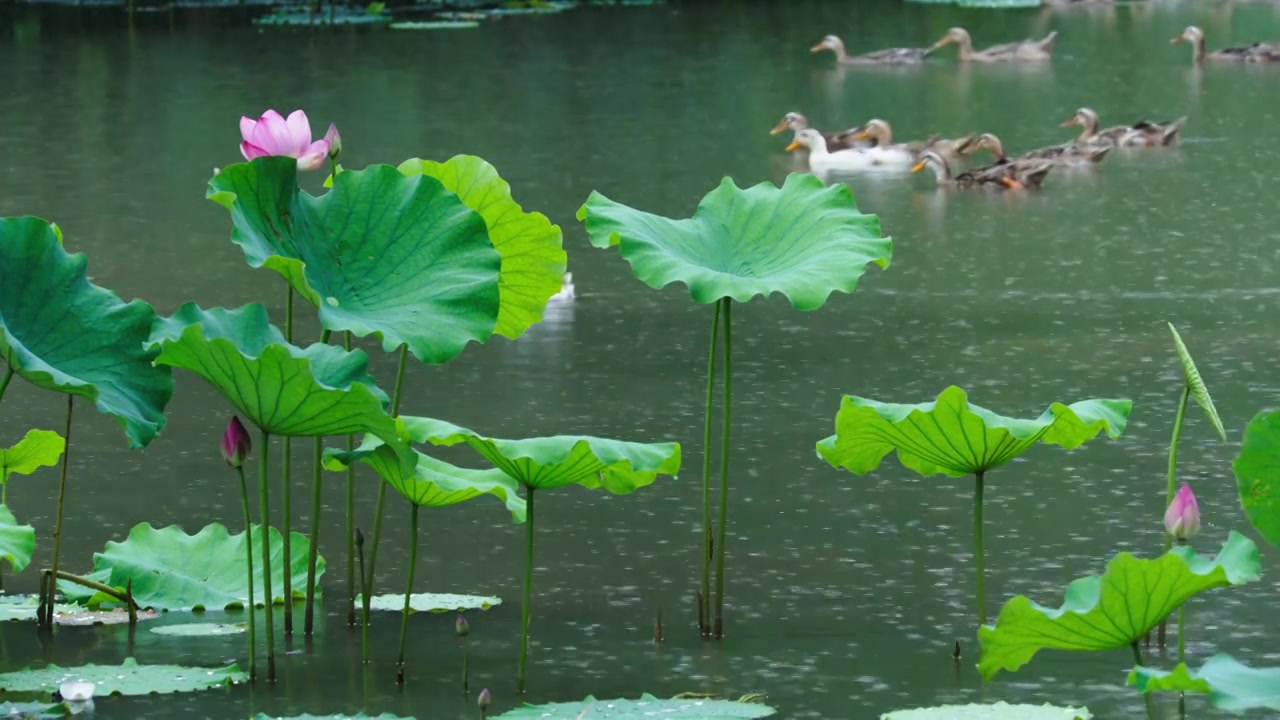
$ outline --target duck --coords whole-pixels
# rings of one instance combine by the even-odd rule
[[[956,159],[962,155],[962,150],[966,148],[974,141],[975,135],[971,133],[963,137],[954,139],[946,139],[936,135],[931,136],[925,140],[906,143],[892,144],[892,129],[887,121],[877,118],[868,121],[856,132],[851,136],[854,141],[867,139],[874,141],[876,147],[887,148],[898,148],[910,153],[915,157],[925,150],[932,150],[949,159]]]
[[[1199,27],[1192,25],[1184,29],[1181,33],[1170,40],[1170,45],[1185,42],[1191,43],[1193,60],[1199,62],[1204,60],[1246,62],[1267,62],[1280,61],[1280,44],[1259,42],[1244,46],[1226,48],[1206,54],[1205,47],[1204,33]]]
[[[1076,144],[1093,145],[1108,145],[1123,147],[1167,146],[1175,143],[1186,120],[1185,116],[1166,122],[1154,122],[1142,120],[1130,126],[1117,126],[1099,131],[1100,121],[1097,112],[1090,108],[1082,107],[1060,125],[1063,127],[1081,126],[1082,130]]]
[[[917,64],[922,63],[933,48],[891,48],[854,56],[849,55],[842,40],[834,35],[826,35],[821,41],[810,48],[811,54],[829,50],[835,54],[838,65],[898,64]]]
[[[912,173],[918,172],[929,166],[933,171],[938,185],[968,189],[987,187],[1015,190],[1020,190],[1029,187],[1038,187],[1052,167],[1047,163],[1030,171],[1019,173],[1010,168],[981,168],[967,171],[953,176],[948,161],[940,154],[930,149],[922,153],[920,161],[911,168]]]
[[[957,44],[959,48],[959,60],[966,62],[983,62],[987,63],[1015,61],[1042,61],[1051,59],[1053,46],[1058,32],[1052,31],[1041,40],[1027,39],[1016,42],[996,45],[981,51],[974,51],[970,35],[964,28],[952,27],[941,38],[928,49],[930,52],[950,44]]]
[[[833,151],[872,146],[875,141],[855,141],[851,137],[865,128],[861,125],[856,127],[833,133],[821,133],[829,151]],[[789,129],[793,130],[794,134],[793,141],[803,130],[811,128],[807,119],[803,114],[796,112],[788,112],[782,119],[771,131],[771,135],[777,135]]]
[[[961,150],[961,155],[967,155],[983,150],[989,151],[996,159],[996,164],[1007,162],[1029,166],[1037,164],[1042,161],[1049,161],[1060,165],[1097,164],[1112,150],[1112,145],[1082,145],[1072,142],[1038,148],[1024,153],[1012,159],[1008,158],[999,137],[992,133],[982,133],[977,139]]]
[[[881,169],[908,168],[914,161],[914,154],[899,148],[889,148],[873,147],[849,149],[832,152],[828,150],[822,134],[811,128],[800,131],[793,142],[787,146],[786,151],[793,151],[801,147],[809,148],[809,168],[819,175],[834,172],[849,172],[873,169]]]

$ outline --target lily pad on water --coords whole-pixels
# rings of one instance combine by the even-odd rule
[[[1051,705],[1010,704],[1002,702],[989,705],[978,704],[960,705],[949,705],[892,712],[881,716],[881,720],[1089,720],[1093,717],[1087,708],[1056,707]]]
[[[686,285],[697,303],[710,303],[726,297],[745,303],[758,295],[784,294],[798,310],[812,310],[823,306],[832,292],[851,293],[871,262],[885,269],[891,258],[891,239],[881,236],[877,217],[859,212],[849,188],[841,183],[828,187],[811,174],[789,174],[781,189],[767,182],[742,190],[729,177],[703,198],[692,218],[676,220],[630,208],[594,191],[578,213],[592,244],[600,249],[617,246],[639,280],[658,290],[675,281]]]
[[[1063,606],[1057,609],[1042,607],[1024,596],[1015,596],[1004,605],[994,626],[985,626],[979,629],[981,652],[978,668],[988,681],[1002,670],[1016,671],[1042,649],[1101,651],[1123,648],[1137,641],[1191,597],[1206,590],[1258,580],[1261,560],[1255,543],[1233,530],[1219,554],[1211,560],[1197,555],[1189,546],[1176,547],[1157,559],[1145,560],[1124,552],[1111,559],[1103,576],[1089,576],[1074,581],[1067,586]]]
[[[19,525],[17,520],[7,506],[0,504],[0,561],[7,561],[14,573],[21,572],[30,562],[35,545],[35,532],[33,527],[29,525]]]
[[[1280,546],[1280,411],[1259,413],[1251,420],[1245,431],[1241,449],[1232,466],[1236,477],[1239,498],[1249,520],[1261,536],[1273,545]]]
[[[135,449],[149,444],[165,425],[164,409],[175,388],[169,368],[152,365],[157,353],[143,347],[156,314],[151,306],[137,299],[126,304],[115,294],[88,281],[85,254],[69,254],[64,249],[59,228],[35,217],[0,218],[0,267],[6,268],[6,281],[0,284],[0,361],[35,386],[87,398],[102,412],[116,419]]]
[[[51,665],[41,669],[31,669],[0,674],[0,692],[54,692],[65,682],[92,682],[96,687],[94,696],[164,694],[202,690],[246,681],[249,677],[234,664],[220,668],[198,667],[171,665],[139,665],[134,658],[127,658],[119,665],[89,665],[67,668]]]
[[[460,354],[469,342],[483,342],[494,332],[499,316],[499,277],[501,260],[482,217],[436,179],[421,175],[407,176],[388,164],[339,172],[330,191],[316,198],[297,187],[297,163],[290,158],[266,157],[228,167],[209,180],[209,198],[230,209],[234,226],[231,240],[241,246],[251,267],[266,267],[282,275],[306,300],[317,306],[322,326],[334,331],[349,331],[360,337],[376,334],[388,352],[405,343],[416,358],[431,364],[445,363]]]
[[[416,718],[408,716],[399,716],[388,713],[384,713],[376,716],[363,713],[352,715],[341,714],[321,715],[308,714],[291,716],[274,716],[262,713],[253,716],[252,720],[416,720]]]
[[[49,718],[64,718],[71,714],[69,708],[65,703],[51,704],[47,702],[0,702],[0,718],[16,720],[43,720]]]
[[[398,22],[390,24],[389,28],[397,30],[429,30],[452,29],[467,29],[479,27],[480,23],[475,21],[408,21],[406,22]]]
[[[1219,653],[1209,660],[1197,671],[1192,671],[1184,664],[1179,664],[1171,671],[1142,667],[1135,668],[1129,675],[1128,683],[1137,687],[1140,692],[1166,691],[1208,693],[1215,707],[1234,712],[1256,709],[1280,710],[1280,668],[1252,668],[1237,661],[1228,655]]]
[[[184,624],[172,624],[151,628],[151,632],[161,635],[180,637],[213,637],[240,634],[246,632],[247,628],[245,624],[207,623],[188,623]]]
[[[647,693],[636,700],[619,699],[601,700],[588,696],[584,701],[524,706],[497,716],[494,720],[586,720],[592,718],[608,718],[612,720],[647,720],[654,717],[705,720],[729,720],[763,718],[776,715],[775,709],[762,704],[722,700],[677,698],[659,699]]]
[[[104,552],[94,554],[94,570],[90,578],[120,590],[132,579],[134,599],[139,606],[167,610],[216,609],[241,607],[249,600],[244,533],[230,534],[226,527],[216,522],[189,536],[179,525],[157,529],[145,522],[134,527],[124,542],[107,542]],[[291,574],[295,600],[303,599],[306,583],[309,542],[305,534],[291,533]],[[70,601],[93,605],[115,603],[115,599],[61,580],[57,586]],[[282,589],[284,563],[282,537],[277,529],[271,527],[272,588]],[[261,558],[261,526],[254,525],[252,531],[254,558]],[[320,578],[326,569],[323,557],[317,560],[316,578]],[[254,597],[254,604],[261,607],[263,596]],[[272,603],[283,604],[283,596],[275,596]],[[261,586],[255,586],[255,593],[261,593]]]
[[[107,610],[85,610],[61,611],[55,612],[53,619],[55,624],[66,626],[78,626],[82,627],[125,624],[130,623],[130,618],[126,609],[122,608]],[[142,621],[156,619],[162,615],[154,610],[138,610],[136,614],[137,620]]]
[[[496,597],[440,593],[415,593],[410,596],[410,611],[440,613],[470,610],[487,610],[502,603],[501,599]],[[403,612],[404,602],[404,594],[373,595],[370,604],[372,610]],[[357,595],[353,603],[354,607],[361,608],[362,595]]]
[[[0,621],[18,621],[35,620],[37,609],[39,605],[39,599],[37,595],[0,595]]]

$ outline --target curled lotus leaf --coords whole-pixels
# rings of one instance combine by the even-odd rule
[[[41,669],[30,669],[0,674],[0,692],[55,692],[62,684],[72,682],[86,682],[95,685],[94,696],[167,694],[203,690],[247,681],[249,677],[234,664],[219,668],[170,665],[141,665],[131,656],[118,665],[88,665],[64,668],[51,664]]]
[[[614,494],[626,494],[652,483],[658,475],[676,475],[682,462],[679,443],[639,443],[585,436],[556,436],[516,440],[490,438],[449,422],[430,418],[403,416],[396,420],[402,432],[411,441],[447,446],[465,443],[500,470],[524,486],[539,489],[549,489],[577,483],[590,489],[604,488]]]
[[[660,699],[645,693],[638,700],[620,699],[598,700],[590,695],[584,701],[528,705],[509,711],[495,718],[495,720],[589,720],[595,718],[607,718],[611,720],[646,720],[657,717],[666,717],[693,720],[731,720],[765,718],[777,714],[773,708],[759,703],[699,698],[682,698]]]
[[[1168,326],[1172,335],[1187,389],[1191,396],[1201,406],[1220,438],[1226,441],[1226,433],[1216,408],[1205,384],[1184,342],[1174,326],[1170,322]]]
[[[1261,536],[1273,545],[1280,546],[1280,411],[1259,413],[1251,420],[1245,430],[1241,449],[1232,466],[1237,482],[1238,495],[1242,506],[1251,523]]]
[[[393,351],[403,344],[423,363],[444,363],[461,353],[468,343],[488,340],[499,320],[499,275],[502,259],[488,235],[485,219],[435,178],[420,174],[407,176],[388,164],[337,173],[330,191],[316,198],[298,188],[296,162],[289,158],[265,157],[227,167],[210,179],[208,197],[230,210],[233,224],[232,241],[241,247],[251,267],[266,267],[282,275],[299,294],[318,308],[320,322],[329,330],[380,336],[384,350]]]
[[[1058,707],[1052,705],[1010,704],[1003,701],[991,704],[948,705],[891,712],[881,716],[881,720],[1089,720],[1093,717],[1087,708]]]
[[[900,463],[922,475],[945,475],[955,477],[983,472],[1006,463],[1040,442],[1072,450],[1105,431],[1112,440],[1124,431],[1131,406],[1130,400],[1087,400],[1067,405],[1054,403],[1034,420],[1008,418],[968,402],[966,391],[951,385],[932,402],[917,404],[886,403],[854,396],[845,396],[835,421],[836,434],[818,442],[817,453],[831,464],[861,475],[876,469],[886,455],[896,450]]]
[[[891,260],[891,239],[882,236],[877,216],[860,213],[847,186],[838,183],[828,187],[811,174],[789,174],[781,188],[767,182],[742,190],[729,177],[704,197],[691,218],[677,220],[631,208],[593,192],[578,213],[592,244],[598,248],[617,247],[637,278],[656,290],[676,281],[687,285],[695,302],[710,303],[726,297],[745,303],[758,295],[784,294],[796,309],[811,310],[821,307],[833,292],[852,293],[870,263],[885,269]]]
[[[1046,608],[1021,595],[1005,603],[994,626],[983,626],[979,631],[981,654],[978,669],[988,681],[1002,670],[1016,671],[1042,649],[1078,651],[1106,651],[1130,646],[1194,595],[1211,589],[1247,583],[1259,579],[1260,565],[1258,549],[1252,541],[1234,530],[1215,559],[1200,557],[1189,546],[1176,547],[1156,559],[1140,559],[1128,553],[1120,553],[1109,562],[1103,576],[1088,576],[1069,583],[1061,608]]]
[[[410,611],[439,613],[472,610],[488,610],[502,602],[498,597],[442,593],[416,593],[410,595]],[[372,610],[403,612],[404,602],[404,594],[386,594],[371,596],[370,605]],[[358,594],[353,601],[353,607],[361,608],[362,596]]]
[[[33,527],[29,525],[20,525],[16,518],[7,506],[0,504],[0,561],[7,561],[14,573],[21,572],[30,562],[35,546],[35,532]]]
[[[1243,664],[1226,654],[1219,653],[1210,659],[1197,671],[1190,670],[1187,665],[1180,663],[1171,671],[1145,667],[1133,668],[1127,682],[1143,693],[1162,691],[1208,693],[1212,704],[1217,708],[1235,712],[1257,709],[1280,710],[1280,668],[1253,668]]]
[[[151,306],[137,299],[125,304],[116,294],[88,281],[87,260],[83,253],[66,253],[58,227],[36,217],[0,218],[0,268],[4,268],[4,281],[0,283],[0,348],[0,377],[11,371],[36,386],[89,399],[97,409],[118,421],[134,449],[148,445],[165,425],[164,409],[173,393],[174,385],[169,368],[152,365],[157,352],[143,347],[156,314]]]

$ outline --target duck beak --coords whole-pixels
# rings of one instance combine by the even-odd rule
[[[1077,124],[1077,119],[1075,115],[1060,123],[1060,127],[1066,128],[1074,126]]]
[[[798,140],[795,140],[784,149],[788,152],[791,152],[801,147],[802,143]]]
[[[827,49],[825,42],[820,42],[810,48],[811,53],[819,52]]]
[[[1174,37],[1170,40],[1170,44],[1178,44],[1186,39],[1185,32],[1184,34],[1180,34]]]
[[[910,171],[912,173],[916,173],[924,169],[926,165],[926,162],[922,160],[912,167]]]
[[[869,138],[869,134],[867,130],[859,130],[854,133],[850,136],[850,140],[855,141],[860,141]]]
[[[789,125],[788,119],[784,117],[770,132],[771,135],[776,135],[781,133],[788,129]]]
[[[950,36],[944,36],[936,42],[927,49],[925,53],[930,53],[938,49],[947,45],[951,42]]]

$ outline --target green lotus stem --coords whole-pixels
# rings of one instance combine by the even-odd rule
[[[273,620],[273,595],[271,581],[269,534],[270,524],[268,493],[268,462],[270,435],[266,430],[261,430],[258,484],[261,522],[263,535],[261,543],[262,551],[262,564],[265,617],[265,637],[267,654],[268,682],[274,682],[276,677]],[[286,566],[284,575],[288,575],[289,566]]]
[[[359,562],[362,591],[361,599],[369,597],[369,589],[365,571],[364,552],[364,540],[362,532],[357,527],[355,540],[357,549],[357,555]],[[362,602],[363,615],[362,632],[363,662],[369,664],[368,643],[368,635],[370,606],[368,602]]]
[[[714,398],[716,359],[721,305],[717,301],[714,306],[712,332],[709,352],[706,391],[706,402],[704,416],[704,434],[702,479],[703,527],[703,547],[701,593],[699,597],[699,615],[698,619],[700,634],[705,637],[710,637],[710,571],[713,554],[711,516],[711,489],[710,475],[711,471],[712,411]]]
[[[356,625],[355,604],[356,591],[355,572],[355,487],[354,483],[355,475],[354,463],[350,463],[347,468],[346,474],[347,508],[347,587],[348,609],[348,626]],[[351,351],[353,344],[351,331],[346,331],[344,344],[346,351]],[[349,453],[355,448],[354,435],[348,434],[346,438],[346,448]]]
[[[282,541],[284,569],[282,573],[284,608],[284,633],[291,636],[293,628],[293,618],[291,534],[291,438],[284,435],[282,445]],[[287,294],[285,332],[287,342],[293,343],[293,288],[286,283]]]
[[[12,367],[6,366],[6,371],[2,381],[0,379],[0,399],[1,401],[7,388],[15,373]]]
[[[48,571],[52,578],[51,582],[56,588],[56,580],[61,579],[93,590],[109,596],[117,601],[128,605],[130,601],[129,595],[111,586],[80,576],[60,570],[56,571]]]
[[[1144,663],[1142,653],[1136,640],[1130,646],[1132,650],[1136,667],[1143,667]],[[1151,698],[1149,693],[1143,693],[1144,703],[1146,710],[1146,714],[1149,720],[1154,718],[1154,709]]]
[[[726,539],[728,519],[731,399],[731,298],[726,297],[721,300],[724,332],[723,385],[723,407],[719,498],[719,516],[715,549],[717,555],[716,584],[715,637],[723,638],[723,620],[726,548]]]
[[[1180,398],[1176,414],[1170,445],[1168,460],[1166,508],[1173,502],[1176,492],[1176,462],[1187,402],[1191,392],[1190,386],[1184,384],[1184,390]],[[1161,620],[1158,630],[1158,644],[1163,647],[1166,643],[1167,625],[1167,618]],[[1164,549],[1166,553],[1172,548],[1173,538],[1166,531],[1164,542]],[[1179,636],[1179,643],[1183,642]]]
[[[386,494],[387,483],[380,481],[375,510],[374,528],[368,565],[365,575],[362,601],[363,609],[363,650],[365,663],[369,662],[369,649],[367,640],[373,579],[381,533]],[[407,344],[401,344],[396,380],[393,392],[391,411],[392,417],[398,417],[408,353]]]
[[[403,685],[404,681],[405,653],[410,604],[416,566],[419,506],[411,502],[410,556],[409,560],[408,577],[404,602],[400,634],[397,683]]]
[[[980,471],[975,474],[975,483],[973,521],[973,526],[976,578],[976,588],[978,612],[981,625],[986,625],[987,619],[984,585],[983,515],[984,477],[985,471]]]
[[[533,568],[534,548],[534,502],[535,488],[527,485],[526,508],[526,556],[525,573],[523,585],[521,649],[518,670],[518,692],[523,695],[525,688],[525,683],[527,662]]]
[[[256,679],[256,631],[254,597],[253,563],[251,521],[247,484],[242,465],[236,468],[239,478],[243,513],[245,522],[247,574],[247,581],[249,600],[246,610],[248,615],[249,675],[251,680]]]
[[[323,450],[323,438],[317,437],[314,441],[313,463],[312,524],[309,536],[309,549],[307,569],[307,580],[305,593],[304,632],[307,636],[312,634],[314,625],[314,600],[318,559],[318,538],[322,508],[321,499],[323,468],[322,464]],[[323,329],[318,344],[328,344],[331,333],[329,329]]]
[[[1185,603],[1181,606],[1179,606],[1177,616],[1177,642],[1178,662],[1183,664],[1185,655]],[[1186,544],[1186,540],[1179,540],[1177,545],[1181,546]]]
[[[71,446],[71,438],[72,416],[74,401],[74,395],[68,394],[65,426],[64,430],[65,448],[62,458],[62,463],[55,528],[54,550],[51,568],[53,577],[58,577],[65,499],[65,495]],[[45,624],[52,628],[53,621],[55,597],[55,581],[51,580],[46,613]]]

